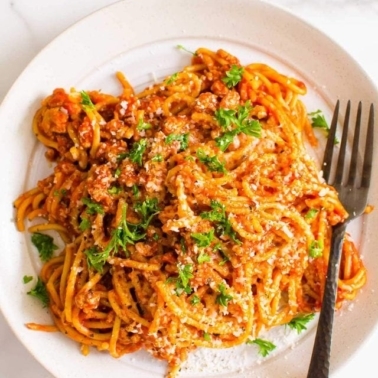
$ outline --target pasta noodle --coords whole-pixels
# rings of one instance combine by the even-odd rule
[[[66,247],[44,263],[39,277],[46,287],[54,325],[27,324],[30,329],[52,332],[58,330],[81,345],[82,354],[87,354],[91,346],[114,357],[144,349],[168,363],[168,377],[176,376],[188,353],[198,347],[227,348],[256,339],[262,331],[288,323],[300,315],[311,314],[320,310],[330,246],[332,227],[348,217],[335,190],[322,179],[316,165],[305,150],[304,137],[315,147],[317,143],[305,106],[299,97],[306,94],[306,87],[301,81],[281,74],[268,65],[257,63],[242,66],[237,58],[224,50],[212,51],[201,47],[193,54],[191,65],[137,94],[122,72],[116,72],[123,91],[118,97],[100,92],[57,89],[44,99],[34,118],[33,131],[40,142],[46,146],[46,159],[55,162],[54,171],[15,201],[17,229],[31,233],[58,232]],[[336,308],[340,308],[345,300],[353,300],[366,281],[366,270],[351,238],[346,236],[343,247]]]

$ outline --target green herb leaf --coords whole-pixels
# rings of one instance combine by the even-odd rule
[[[205,332],[204,331],[203,338],[207,341],[211,341],[211,337],[209,333]]]
[[[328,137],[330,129],[330,128],[321,110],[318,110],[313,112],[307,113],[310,118],[312,127],[315,128],[323,129],[325,132],[327,137]],[[339,140],[335,137],[334,144],[338,144]]]
[[[202,251],[201,251],[197,258],[197,262],[200,264],[202,264],[206,262],[210,262],[210,256]]]
[[[114,177],[117,178],[119,177],[121,173],[121,169],[119,167],[115,170],[114,175]]]
[[[193,233],[190,235],[193,240],[194,240],[198,247],[207,247],[210,245],[214,238],[214,229],[212,229],[208,232],[200,233]]]
[[[324,247],[323,244],[323,242],[317,240],[313,240],[311,243],[309,251],[309,255],[314,258],[317,258],[322,256]]]
[[[115,186],[112,187],[108,189],[108,193],[113,194],[111,195],[115,195],[121,193],[123,191],[122,188]]]
[[[31,276],[24,275],[23,279],[23,283],[26,284],[32,281],[33,279],[33,277]]]
[[[156,154],[151,160],[151,161],[156,162],[162,162],[163,160],[163,158],[161,154]]]
[[[222,81],[226,84],[228,88],[232,88],[236,86],[241,80],[244,72],[244,68],[236,65],[232,65],[230,70],[226,71],[225,75],[226,76],[222,78]]]
[[[130,152],[128,155],[129,159],[140,166],[142,165],[142,161],[143,155],[147,147],[147,141],[146,139],[142,139],[139,141],[134,143]]]
[[[54,190],[53,195],[57,197],[60,196],[65,196],[67,193],[67,189],[66,189],[62,188],[64,189]]]
[[[104,214],[104,211],[102,205],[97,203],[93,201],[90,198],[84,197],[82,199],[83,204],[87,206],[86,212],[91,215],[96,214]]]
[[[254,339],[253,341],[249,340],[245,343],[250,344],[256,344],[259,348],[259,354],[265,357],[272,351],[277,347],[271,342],[266,340],[260,339]]]
[[[227,131],[222,135],[216,138],[215,137],[216,145],[223,151],[225,151],[233,141],[235,136],[241,133],[248,135],[257,137],[261,137],[261,125],[259,121],[252,119],[248,119],[250,113],[252,109],[249,99],[245,104],[239,106],[237,112],[233,110],[222,109],[218,109],[215,113],[215,117],[218,122],[223,129]],[[233,125],[234,129],[230,129]]]
[[[53,251],[59,248],[54,244],[54,241],[52,237],[48,235],[40,233],[33,233],[31,240],[34,245],[38,250],[41,261],[45,262],[51,259],[53,255]]]
[[[220,236],[225,235],[229,236],[231,240],[239,244],[241,243],[237,236],[236,232],[234,231],[228,218],[225,211],[225,206],[219,202],[215,200],[211,200],[210,205],[212,210],[207,212],[203,212],[200,214],[200,218],[209,220],[215,223],[216,227],[216,231]]]
[[[151,199],[146,199],[145,201],[138,203],[135,204],[134,209],[141,217],[142,219],[140,225],[143,229],[147,229],[147,228],[153,217],[155,215],[159,213],[158,200],[157,198],[153,198]]]
[[[83,232],[91,227],[91,223],[89,219],[87,218],[82,218],[81,223],[80,221],[79,227],[80,231],[82,231]]]
[[[176,81],[178,77],[178,73],[175,73],[169,77],[165,82],[166,85],[169,85]]]
[[[165,142],[165,143],[169,145],[172,144],[173,141],[179,141],[180,143],[180,147],[179,151],[183,151],[187,149],[188,148],[189,140],[189,133],[185,133],[187,134],[170,134],[166,137]]]
[[[311,313],[313,314],[307,314],[302,316],[298,316],[294,318],[288,323],[287,324],[290,328],[296,330],[298,334],[307,329],[307,323],[314,319],[315,314]]]
[[[146,122],[143,122],[145,121],[141,119],[138,121],[137,128],[140,132],[141,131],[150,129],[152,126],[150,123]]]
[[[233,299],[233,298],[231,295],[227,294],[226,290],[226,286],[222,283],[218,286],[219,292],[220,294],[217,296],[216,301],[218,304],[226,307],[229,304],[227,303]]]
[[[304,218],[309,220],[315,218],[315,217],[318,212],[318,210],[316,209],[309,209],[307,213],[305,214]]]
[[[28,292],[27,293],[27,294],[36,298],[40,300],[44,305],[45,308],[49,303],[49,297],[45,286],[41,279],[38,276],[38,280],[36,285],[33,289]]]
[[[109,257],[110,256],[116,254],[119,250],[123,251],[126,255],[128,254],[127,249],[127,244],[135,244],[135,242],[145,238],[146,234],[140,232],[140,225],[138,224],[134,225],[127,222],[126,219],[127,206],[126,203],[122,209],[122,215],[121,220],[117,228],[112,231],[110,240],[106,247],[101,251],[98,247],[92,247],[85,251],[87,258],[88,264],[100,272],[103,272],[103,267]]]
[[[191,304],[194,305],[198,305],[196,304],[200,303],[200,299],[197,295],[193,295],[190,301]]]
[[[95,107],[93,103],[90,98],[89,94],[87,92],[83,91],[80,92],[81,96],[81,104],[84,110],[91,110],[95,109]]]
[[[167,280],[167,282],[175,282],[176,284],[176,290],[175,288],[176,295],[180,296],[184,291],[186,294],[190,294],[192,290],[189,284],[190,283],[190,279],[194,277],[193,274],[193,268],[192,264],[180,265],[180,264],[177,266],[178,270],[178,277],[174,278],[172,277]]]
[[[132,192],[134,197],[138,198],[140,196],[140,192],[138,187],[135,183],[132,187]]]
[[[227,173],[227,171],[225,167],[225,163],[221,163],[216,155],[212,157],[211,157],[207,155],[206,154],[203,149],[198,149],[196,153],[199,160],[208,167],[210,171],[223,173]]]
[[[187,245],[186,247],[185,239],[183,238],[180,239],[180,244],[181,250],[183,254],[186,254],[187,250]]]
[[[175,46],[179,49],[189,53],[193,55],[193,56],[197,56],[197,53],[195,52],[193,52],[189,50],[183,46],[181,45],[179,45]]]

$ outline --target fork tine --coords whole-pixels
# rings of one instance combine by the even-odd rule
[[[349,170],[348,185],[354,186],[356,184],[357,172],[358,150],[359,145],[360,129],[361,122],[362,104],[363,103],[359,102],[358,107],[358,109],[356,119],[356,124],[354,132],[353,144]]]
[[[323,169],[323,177],[327,183],[328,181],[329,183],[329,179],[331,171],[331,166],[333,154],[334,146],[334,141],[336,133],[339,110],[340,102],[338,99],[335,107],[331,124],[329,132],[326,146],[322,165]]]
[[[344,166],[346,150],[347,139],[349,123],[350,113],[350,108],[351,104],[350,99],[347,104],[346,112],[344,122],[342,133],[342,137],[340,147],[339,153],[336,170],[335,177],[333,184],[338,185],[342,183],[343,178]]]
[[[363,168],[362,178],[361,183],[361,187],[369,188],[372,165],[373,153],[374,126],[374,107],[372,103],[370,108],[367,133],[365,150]]]

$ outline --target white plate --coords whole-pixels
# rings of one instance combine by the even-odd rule
[[[0,153],[2,185],[1,221],[0,306],[15,333],[35,357],[55,376],[61,378],[93,378],[134,376],[149,377],[163,377],[165,365],[142,353],[114,360],[108,354],[92,353],[85,358],[80,354],[78,346],[60,334],[50,334],[28,331],[23,324],[27,322],[49,322],[49,315],[34,299],[26,295],[31,286],[22,284],[23,275],[38,275],[39,264],[29,243],[30,236],[16,232],[14,224],[12,202],[24,190],[30,188],[51,169],[44,161],[42,148],[37,145],[31,131],[31,119],[41,100],[55,88],[100,89],[117,95],[121,90],[113,74],[118,70],[123,71],[135,87],[140,88],[178,69],[189,62],[191,56],[175,48],[178,43],[192,50],[200,47],[223,48],[240,57],[243,63],[262,61],[272,65],[287,74],[296,76],[306,83],[309,93],[304,99],[309,111],[322,108],[329,119],[336,98],[345,105],[347,99],[369,104],[378,98],[378,92],[365,73],[351,57],[326,36],[296,17],[272,5],[250,0],[136,0],[117,3],[93,14],[69,29],[43,50],[29,65],[11,89],[0,108],[0,137],[3,142]],[[378,278],[374,274],[378,269],[378,260],[375,256],[378,234],[373,232],[378,223],[377,212],[354,223],[351,230],[362,252],[369,273],[367,285],[354,303],[336,316],[331,366],[334,373],[352,359],[369,338],[378,339],[376,329],[378,306],[374,291],[378,289]],[[282,346],[274,356],[261,364],[256,364],[253,349],[238,348],[216,352],[199,352],[189,359],[180,376],[187,377],[285,377],[298,378],[306,376],[314,334],[313,329],[298,341],[283,331],[276,336],[288,335],[289,348]],[[378,176],[374,172],[370,203],[377,203]]]

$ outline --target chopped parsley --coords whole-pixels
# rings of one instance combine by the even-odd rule
[[[132,192],[134,197],[136,197],[136,198],[140,196],[140,192],[138,187],[135,183],[132,187]]]
[[[85,111],[90,110],[96,109],[93,103],[90,98],[89,94],[87,92],[83,91],[80,92],[81,96],[81,104],[82,106]]]
[[[324,246],[322,241],[314,240],[311,243],[309,251],[309,255],[313,258],[317,258],[322,256],[323,252]]]
[[[53,195],[57,197],[61,196],[65,196],[67,193],[67,189],[63,188],[64,189],[54,190]]]
[[[176,284],[176,290],[175,288],[176,295],[180,296],[184,291],[186,294],[190,294],[192,290],[189,284],[190,283],[190,279],[194,277],[193,274],[193,268],[192,264],[180,265],[181,264],[177,265],[178,271],[178,277],[174,278],[173,277],[168,279],[167,282],[175,282]]]
[[[151,161],[156,162],[162,162],[163,160],[163,158],[161,154],[156,154],[151,160]]]
[[[42,280],[38,277],[38,280],[36,285],[33,289],[28,292],[27,293],[27,294],[36,298],[40,300],[44,305],[45,308],[49,303],[49,297],[45,286]]]
[[[265,357],[272,351],[276,348],[276,345],[269,341],[257,338],[258,339],[250,340],[246,341],[247,344],[254,344],[258,346],[259,348],[259,354]]]
[[[176,81],[178,77],[178,73],[175,73],[169,77],[165,82],[166,85],[169,85]]]
[[[187,149],[188,148],[189,138],[189,133],[185,133],[187,134],[170,134],[166,137],[165,142],[165,143],[169,145],[173,143],[173,141],[179,141],[180,143],[180,147],[179,151],[183,151]]]
[[[191,237],[197,245],[199,247],[207,247],[210,245],[214,238],[214,229],[212,229],[208,232],[200,233],[193,233],[190,235]]]
[[[222,80],[226,85],[230,89],[234,87],[241,81],[243,73],[244,73],[244,68],[236,65],[232,65],[230,70],[226,71],[225,75],[226,76],[222,78]]]
[[[121,193],[123,191],[122,188],[115,186],[113,186],[108,189],[108,193],[114,195]]]
[[[194,305],[198,305],[196,304],[200,303],[200,299],[197,295],[193,295],[190,301],[191,304]]]
[[[23,279],[23,283],[26,284],[32,281],[33,279],[33,277],[31,276],[24,275]]]
[[[157,198],[152,198],[150,199],[146,199],[145,201],[141,202],[135,204],[134,209],[141,217],[142,219],[140,225],[143,229],[146,229],[150,223],[154,215],[158,214],[159,213],[158,200]]]
[[[99,204],[93,201],[90,198],[84,197],[82,199],[83,204],[87,206],[86,212],[91,215],[97,214],[104,214],[104,210],[101,204]]]
[[[140,141],[136,142],[134,142],[131,151],[127,155],[127,156],[130,160],[131,161],[139,165],[140,167],[142,164],[142,158],[147,146],[147,140],[145,139],[141,139]]]
[[[197,262],[200,264],[202,264],[206,262],[210,262],[210,256],[202,251],[201,251],[197,258]]]
[[[80,231],[82,231],[83,232],[91,227],[91,221],[87,218],[82,218],[81,223],[80,221],[79,227]]]
[[[237,111],[230,109],[225,109],[219,108],[215,113],[215,117],[219,124],[225,132],[220,136],[215,139],[217,145],[222,151],[226,151],[229,146],[233,141],[235,136],[241,133],[252,136],[259,137],[261,136],[261,125],[259,121],[252,119],[248,119],[248,117],[252,108],[250,101],[248,100],[244,105],[240,105]],[[232,125],[235,128],[231,129]]]
[[[229,300],[230,302],[233,298],[231,295],[227,294],[226,289],[226,287],[223,282],[218,286],[219,294],[216,299],[216,303],[220,304],[219,305],[227,307]]]
[[[305,215],[304,218],[310,220],[315,218],[317,213],[318,213],[318,210],[316,209],[309,209]]]
[[[216,231],[219,235],[226,235],[230,237],[230,239],[239,244],[240,240],[236,237],[238,236],[232,227],[230,222],[226,215],[225,206],[219,202],[215,200],[211,200],[210,205],[212,210],[207,212],[203,212],[199,215],[202,219],[206,219],[215,223],[215,227]]]
[[[211,338],[209,333],[205,332],[204,331],[203,338],[207,341],[211,341]]]
[[[177,45],[176,47],[179,49],[189,53],[193,55],[193,56],[197,56],[197,53],[195,52],[193,52],[189,50],[182,45]]]
[[[227,171],[225,167],[225,163],[220,162],[217,156],[216,155],[212,157],[208,156],[203,149],[198,149],[196,153],[198,158],[200,162],[204,164],[208,167],[210,171],[223,173],[227,173]]]
[[[54,250],[58,249],[58,248],[54,243],[54,241],[52,237],[48,235],[40,233],[33,233],[31,240],[33,244],[38,250],[39,256],[41,260],[41,261],[45,262],[51,259],[53,255]]]
[[[316,110],[316,111],[308,113],[308,115],[310,118],[312,127],[321,129],[325,131],[327,137],[328,137],[330,129],[330,128],[321,110]],[[335,137],[334,144],[338,144],[339,140]]]
[[[103,272],[103,267],[109,257],[114,254],[120,249],[127,255],[128,254],[127,247],[128,244],[132,244],[144,238],[146,234],[140,230],[139,224],[131,224],[126,221],[126,217],[127,205],[124,205],[122,212],[122,218],[117,228],[112,231],[110,240],[106,247],[101,251],[98,247],[94,246],[84,251],[87,257],[88,265],[100,272]]]
[[[302,316],[298,316],[294,318],[288,323],[287,324],[290,328],[296,330],[298,334],[307,329],[307,323],[314,319],[315,314],[311,313],[312,314],[307,314]]]
[[[180,247],[183,254],[186,254],[187,250],[187,246],[186,245],[185,240],[186,239],[182,238],[180,240]]]
[[[141,131],[151,129],[152,125],[150,123],[142,121],[144,120],[142,119],[141,119],[138,121],[137,128],[140,132]]]

